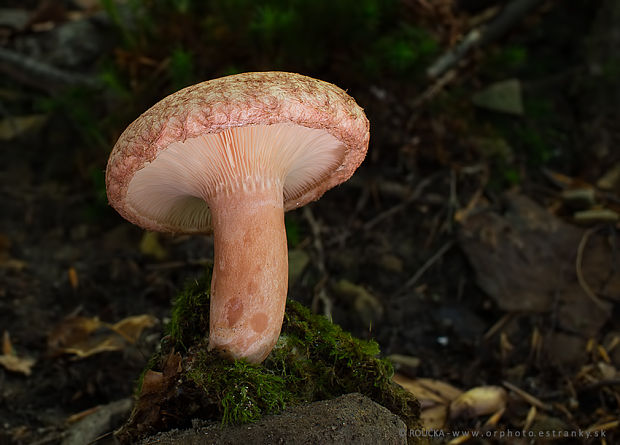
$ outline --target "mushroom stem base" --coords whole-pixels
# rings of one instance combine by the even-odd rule
[[[284,314],[288,285],[288,269],[287,246],[284,219],[282,186],[274,185],[270,187],[257,187],[232,194],[225,193],[209,201],[213,217],[214,239],[214,268],[211,288],[209,349],[218,349],[235,359],[244,358],[250,362],[261,363],[271,351],[279,336]]]

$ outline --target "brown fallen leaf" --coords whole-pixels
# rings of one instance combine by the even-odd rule
[[[25,134],[35,131],[41,127],[48,119],[47,115],[36,114],[31,115],[18,116],[7,118],[0,120],[0,140],[6,141],[15,139]]]
[[[164,377],[163,373],[151,370],[147,370],[143,378],[141,389],[141,394],[146,394],[159,392],[164,385]]]
[[[101,321],[96,317],[71,316],[65,319],[50,332],[48,339],[48,347],[52,355],[70,354],[80,358],[85,358],[106,351],[122,350],[129,344],[135,343],[144,329],[151,327],[155,324],[156,318],[150,315],[140,315],[126,318],[113,325]]]
[[[102,326],[102,322],[96,317],[92,318],[79,316],[69,316],[53,328],[48,337],[48,348],[53,351],[57,351],[62,349],[68,345],[73,345],[78,343],[89,337],[93,333]]]
[[[397,383],[416,396],[421,404],[422,408],[438,404],[442,404],[447,405],[461,394],[461,390],[447,383],[438,380],[425,378],[410,379],[399,374],[394,374],[393,381]]]
[[[16,355],[11,343],[8,331],[4,331],[2,345],[2,355],[0,355],[0,366],[4,367],[7,371],[19,373],[28,376],[32,374],[32,366],[36,363],[35,359],[28,357],[20,357]]]
[[[450,418],[466,417],[470,418],[494,413],[505,409],[507,398],[507,393],[504,388],[497,386],[482,386],[468,390],[452,401],[450,405]]]
[[[124,319],[111,326],[111,329],[123,337],[123,338],[131,343],[135,343],[144,329],[149,328],[154,326],[157,320],[154,316],[147,314],[142,314],[144,315],[131,316]]]
[[[27,376],[31,375],[32,371],[31,370],[32,366],[36,363],[36,360],[32,358],[15,356],[1,355],[0,358],[0,365],[9,371],[23,374]]]

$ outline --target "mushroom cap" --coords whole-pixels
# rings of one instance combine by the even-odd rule
[[[124,218],[149,230],[183,233],[207,233],[211,231],[210,220],[198,227],[160,219],[147,214],[129,202],[128,195],[129,185],[135,174],[150,164],[171,145],[209,134],[217,134],[233,128],[252,126],[268,126],[276,124],[294,124],[311,129],[323,130],[338,140],[344,148],[340,164],[321,180],[302,190],[298,196],[287,196],[283,204],[286,211],[318,199],[329,189],[347,180],[364,159],[369,144],[369,123],[361,107],[343,90],[332,84],[295,73],[277,72],[249,72],[206,81],[183,89],[159,101],[129,125],[119,138],[110,155],[106,171],[106,188],[109,202]],[[207,220],[211,216],[205,209]]]

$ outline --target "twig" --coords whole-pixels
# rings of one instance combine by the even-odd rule
[[[539,399],[514,385],[506,381],[503,381],[503,385],[510,390],[514,392],[527,402],[532,405],[546,411],[550,411],[552,409],[551,406],[543,402]]]
[[[618,379],[611,379],[603,380],[590,384],[578,389],[580,393],[603,387],[614,386],[620,386],[620,378],[616,378]]]
[[[594,227],[585,231],[578,246],[576,262],[576,273],[580,286],[589,298],[600,308],[607,311],[608,307],[597,297],[588,284],[583,275],[582,267],[584,250],[591,235],[601,228],[599,227]]]
[[[25,84],[51,92],[55,91],[58,87],[79,86],[97,87],[100,83],[94,78],[72,73],[60,69],[19,53],[4,48],[0,48],[0,71],[8,75]]]
[[[470,31],[458,45],[454,48],[452,48],[443,54],[428,68],[426,73],[429,78],[435,79],[443,74],[450,69],[470,51],[473,47],[477,46],[482,36],[480,29],[475,29]]]
[[[109,437],[113,435],[114,433],[114,431],[110,431],[100,435],[86,445],[93,445],[100,441],[101,440]]]
[[[402,287],[397,290],[394,295],[398,295],[407,289],[414,286],[415,284],[432,265],[438,260],[454,245],[454,241],[450,240],[443,245],[434,255],[430,257]]]
[[[586,433],[591,433],[597,431],[604,431],[618,428],[620,425],[620,420],[615,420],[613,421],[607,422],[603,424],[595,424],[591,426],[584,431]]]
[[[316,256],[316,265],[320,274],[320,278],[314,290],[314,295],[311,306],[314,313],[318,312],[319,301],[323,303],[323,313],[328,319],[332,320],[332,310],[333,304],[325,291],[325,286],[328,277],[325,265],[325,259],[323,245],[321,235],[321,229],[319,224],[316,220],[310,207],[306,206],[303,209],[303,215],[310,227],[313,237],[313,245]]]
[[[379,214],[371,220],[366,222],[363,226],[365,230],[371,230],[375,226],[384,220],[402,211],[410,204],[419,198],[424,191],[436,177],[436,175],[431,175],[421,180],[411,194],[402,202],[394,206]]]
[[[431,79],[436,79],[452,68],[468,54],[473,49],[491,43],[500,37],[514,25],[534,7],[542,3],[542,0],[513,0],[503,9],[488,23],[470,31],[456,47],[450,49],[440,56],[427,70],[427,76]]]
[[[437,79],[434,83],[427,87],[421,94],[416,97],[413,101],[412,107],[415,109],[420,107],[421,105],[435,97],[446,85],[456,78],[456,70],[453,69],[448,71]],[[412,118],[408,123],[407,128],[411,129],[413,125],[414,119]]]
[[[500,318],[483,336],[483,340],[488,340],[493,337],[496,333],[515,317],[515,313],[507,313]]]

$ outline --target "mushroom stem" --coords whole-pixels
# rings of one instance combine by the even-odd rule
[[[241,190],[234,193],[221,192],[209,202],[213,218],[214,240],[214,265],[211,289],[209,349],[216,349],[235,359],[243,358],[253,363],[260,363],[266,358],[277,341],[283,320],[288,286],[288,253],[284,219],[282,186],[275,181],[267,184],[252,181],[250,186],[244,185]]]

